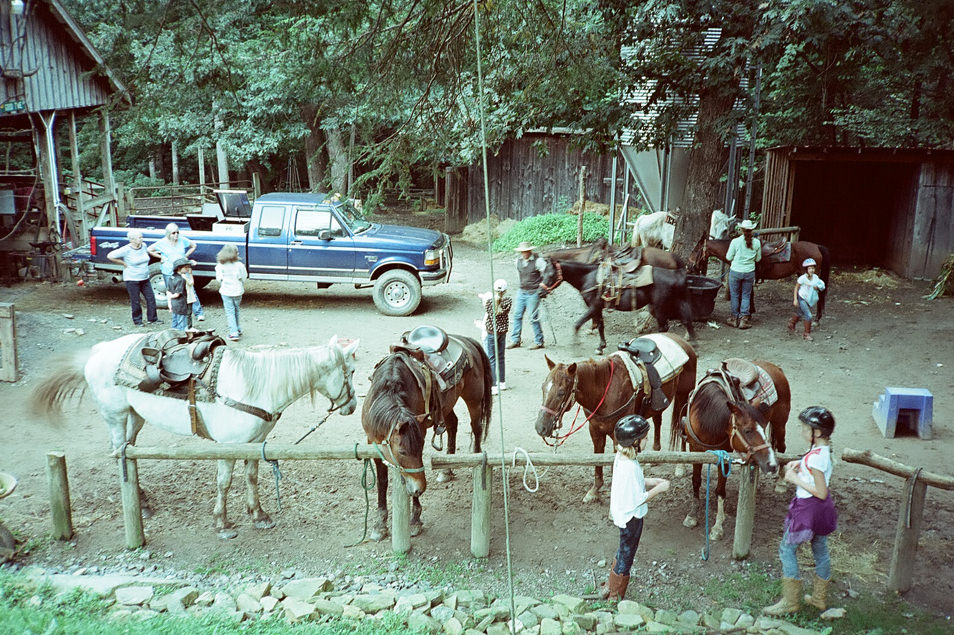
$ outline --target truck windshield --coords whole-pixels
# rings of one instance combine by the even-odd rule
[[[350,200],[345,200],[335,207],[344,221],[355,234],[360,233],[371,227],[371,223],[364,218],[360,211],[358,211]]]

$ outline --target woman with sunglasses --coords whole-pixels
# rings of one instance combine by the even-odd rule
[[[187,259],[196,250],[196,244],[184,236],[180,236],[180,227],[175,223],[169,223],[165,229],[165,236],[149,246],[148,251],[151,256],[160,259],[160,265],[166,288],[170,287],[171,279],[174,272],[173,265],[178,259],[183,258]],[[197,295],[195,300],[192,304],[192,310],[195,317],[198,321],[205,321],[204,312]]]

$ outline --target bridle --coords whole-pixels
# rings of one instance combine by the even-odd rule
[[[421,473],[425,471],[423,465],[419,468],[405,468],[397,461],[396,456],[391,446],[392,445],[391,438],[396,430],[400,422],[399,418],[395,418],[390,427],[388,434],[380,443],[372,441],[372,445],[378,454],[381,460],[389,467],[396,469],[403,474]],[[389,460],[381,449],[381,446],[386,447],[391,456]]]
[[[771,448],[767,440],[761,444],[754,446],[747,441],[737,424],[737,418],[734,413],[730,413],[730,423],[731,431],[728,438],[728,441],[731,447],[733,439],[738,439],[744,449],[743,462],[747,463],[752,459],[755,453],[761,450]],[[719,449],[723,444],[714,445],[703,442],[697,435],[687,417],[686,425],[683,427],[687,434],[692,440],[696,444],[707,449]],[[733,446],[733,450],[743,454],[743,451],[736,450]]]
[[[610,358],[610,376],[603,394],[599,402],[586,418],[578,426],[574,426],[582,407],[578,407],[577,414],[570,426],[570,431],[565,435],[558,435],[557,431],[562,428],[562,418],[572,405],[576,394],[579,378],[579,374],[574,374],[572,387],[561,404],[559,410],[554,410],[543,405],[540,406],[540,410],[554,417],[556,422],[552,432],[549,436],[555,439],[556,443],[550,443],[547,437],[542,437],[547,446],[559,447],[563,442],[589,422],[603,404],[605,400],[612,383],[615,367],[612,358]],[[629,404],[635,397],[635,392],[632,398],[622,406],[608,416],[613,416],[629,406]]]
[[[562,269],[558,261],[553,259],[549,259],[549,261],[552,265],[556,273],[556,278],[552,285],[548,286],[541,283],[542,288],[548,293],[552,292],[555,288],[561,284],[564,279],[562,273]]]
[[[343,373],[343,385],[337,397],[331,399],[332,406],[328,411],[329,414],[343,407],[352,401],[355,397],[353,381]]]

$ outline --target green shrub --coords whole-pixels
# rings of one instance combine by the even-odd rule
[[[522,220],[509,231],[493,242],[493,250],[497,252],[514,250],[520,242],[526,241],[536,246],[560,244],[575,244],[577,239],[578,216],[570,214],[542,214]],[[609,229],[608,218],[594,213],[583,213],[583,242],[587,243],[608,236]]]

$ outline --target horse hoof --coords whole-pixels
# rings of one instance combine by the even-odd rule
[[[143,520],[144,519],[150,519],[153,517],[155,513],[153,509],[149,508],[141,508],[141,512]]]
[[[598,492],[593,490],[589,490],[586,494],[583,499],[583,503],[585,504],[594,502],[598,500],[599,496]]]
[[[694,517],[687,515],[683,522],[683,526],[689,528],[693,528],[697,526],[698,522]]]
[[[217,532],[220,539],[228,540],[236,538],[238,536],[238,532],[233,528],[225,528],[227,529],[222,529]]]
[[[448,482],[454,480],[455,476],[451,470],[439,470],[436,479],[437,483],[443,483]]]
[[[379,542],[387,537],[387,532],[379,529],[374,529],[369,533],[369,538],[374,541]]]
[[[413,537],[419,536],[423,531],[423,524],[412,524],[410,527],[410,536]]]
[[[724,531],[720,529],[713,528],[710,532],[710,541],[717,541],[721,540],[724,535]]]
[[[254,522],[254,527],[258,529],[270,529],[274,528],[276,523],[270,519],[260,520]]]
[[[686,473],[686,467],[682,464],[678,464],[675,469],[674,474],[674,478],[683,478]]]

